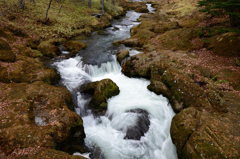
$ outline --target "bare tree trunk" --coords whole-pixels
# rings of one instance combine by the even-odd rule
[[[50,0],[48,8],[46,12],[45,23],[47,20],[48,12],[50,8],[52,1],[53,0]]]
[[[102,6],[102,16],[104,13],[104,9],[105,5],[104,4],[104,0],[100,0],[103,2],[101,2]]]
[[[20,10],[21,9],[25,9],[25,0],[18,0]]]
[[[88,0],[88,8],[91,8],[91,0]]]
[[[62,9],[63,3],[66,1],[64,0],[63,0],[61,6],[59,10],[59,14],[61,11],[61,7]]]

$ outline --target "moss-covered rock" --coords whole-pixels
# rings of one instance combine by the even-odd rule
[[[7,34],[7,29],[3,28],[0,28],[0,37],[2,37],[6,39],[11,42],[15,42],[16,40],[12,34],[8,33]]]
[[[216,54],[222,56],[240,56],[240,45],[239,47],[240,39],[240,34],[229,32],[218,36],[214,36],[214,37],[210,39],[210,44],[208,45],[208,49],[212,51]]]
[[[2,67],[0,64],[0,81],[4,83],[10,83],[10,80],[8,76],[7,68],[6,67]]]
[[[178,22],[170,22],[166,23],[158,23],[158,25],[156,25],[153,31],[155,33],[163,33],[169,30],[175,29],[179,29],[180,27]]]
[[[121,42],[122,43],[127,46],[132,47],[134,47],[141,46],[138,39],[134,38],[129,38]]]
[[[117,54],[117,60],[121,65],[122,60],[127,57],[129,57],[129,51],[126,49],[122,49],[124,50],[119,50]]]
[[[99,81],[90,83],[85,86],[82,86],[81,89],[83,93],[87,93],[93,95],[92,99],[89,104],[92,109],[94,109],[95,113],[102,112],[104,115],[104,111],[108,110],[107,109],[107,100],[112,97],[117,95],[121,92],[120,91],[118,87],[112,80],[108,79],[106,79]]]
[[[138,31],[145,29],[146,30],[153,31],[156,24],[157,26],[157,23],[156,22],[148,21],[143,21],[142,23],[136,26],[134,26],[130,29],[131,35],[131,36],[135,35]]]
[[[161,35],[162,36],[157,37],[157,39],[159,42],[159,47],[163,49],[180,50],[190,50],[194,49],[194,46],[192,42],[191,41],[192,39],[199,38],[200,36],[200,30],[194,29],[183,28],[181,29],[177,29],[168,31]]]
[[[3,107],[0,119],[1,123],[0,128],[0,138],[2,142],[0,143],[1,149],[6,156],[18,148],[21,149],[32,147],[42,147],[54,149],[59,148],[68,152],[77,151],[81,151],[81,149],[77,149],[73,146],[78,146],[82,144],[85,136],[81,118],[73,111],[73,106],[71,93],[65,88],[57,87],[46,84],[40,81],[30,84],[24,83],[16,84],[18,83],[4,84],[0,83],[1,101]]]
[[[142,5],[142,6],[135,9],[135,12],[142,13],[148,13],[150,11],[148,10],[146,5]]]
[[[7,26],[7,29],[12,32],[14,36],[16,36],[24,38],[28,38],[29,36],[26,32],[21,29],[16,27],[12,25],[8,25],[10,26]]]
[[[36,59],[31,58],[24,56],[18,56],[17,58],[17,62],[10,66],[7,67],[12,69],[9,70],[9,79],[13,82],[20,83],[24,82],[31,83],[35,81],[42,81],[49,84],[53,84],[60,79],[60,76],[55,69],[51,68],[52,69],[47,68],[44,64]]]
[[[67,41],[67,42],[63,44],[65,45],[63,45],[66,50],[69,51],[74,54],[78,53],[80,50],[87,48],[87,45],[78,41]]]
[[[14,46],[17,50],[18,48],[18,54],[23,55],[21,56],[26,56],[34,58],[39,58],[43,57],[43,55],[40,51],[31,49],[32,48],[25,46],[27,45],[21,44],[20,45],[16,45]]]
[[[11,48],[9,44],[5,41],[1,39],[0,40],[0,60],[7,62],[14,62],[15,60],[15,55],[11,50]]]
[[[57,46],[55,46],[50,42],[52,41],[44,41],[40,43],[38,47],[38,50],[42,52],[43,55],[48,57],[52,58],[57,55],[60,55],[61,51],[60,50]]]

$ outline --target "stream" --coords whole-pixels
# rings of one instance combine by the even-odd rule
[[[103,35],[98,35],[96,31],[89,37],[77,37],[73,39],[84,43],[88,45],[87,49],[81,51],[76,57],[54,62],[53,64],[61,75],[61,83],[71,91],[75,104],[75,111],[82,117],[86,136],[85,141],[86,146],[91,150],[90,154],[85,155],[85,157],[107,159],[177,159],[176,149],[170,137],[170,127],[172,118],[175,114],[169,104],[167,99],[161,95],[157,95],[146,88],[150,83],[150,81],[142,78],[128,78],[121,73],[121,67],[116,60],[116,52],[120,49],[127,48],[130,52],[130,56],[137,54],[139,51],[123,46],[119,47],[111,45],[114,40],[123,40],[130,37],[130,27],[140,24],[137,20],[141,14],[133,11],[128,11],[125,17],[112,21],[112,27],[106,28]],[[88,106],[90,99],[80,93],[80,86],[86,83],[102,80],[108,78],[117,84],[120,90],[120,94],[109,99],[107,112],[104,116],[96,117],[95,118]],[[149,128],[139,140],[127,139],[125,137],[129,129],[139,126],[139,120],[143,118],[140,116],[144,116],[149,123]],[[150,5],[148,5],[149,10],[153,11]],[[83,155],[79,153],[74,153],[74,155]],[[67,53],[65,50],[63,53]]]

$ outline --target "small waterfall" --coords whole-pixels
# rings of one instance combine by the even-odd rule
[[[77,98],[77,106],[75,110],[78,114],[82,116],[85,132],[86,133],[85,144],[92,150],[92,154],[102,159],[177,159],[176,149],[172,142],[170,135],[170,127],[172,118],[175,115],[172,109],[168,104],[168,100],[161,95],[157,95],[146,88],[150,84],[149,80],[138,78],[128,78],[121,73],[121,67],[118,63],[115,55],[108,55],[107,59],[111,59],[111,61],[99,63],[96,65],[86,64],[83,56],[79,56],[54,63],[54,64],[61,75],[62,82]],[[105,116],[102,116],[95,118],[91,112],[86,106],[89,103],[90,99],[84,97],[79,90],[81,85],[92,81],[97,81],[108,78],[117,84],[120,90],[119,95],[113,97],[108,100],[108,108]],[[117,31],[111,31],[111,28],[105,29],[111,32],[109,36],[94,35],[96,40],[107,41],[111,43],[118,37],[122,39],[129,37],[129,31],[130,27],[136,24],[136,19],[141,15],[132,11],[129,11],[126,17],[114,22],[113,26],[117,25],[120,29]],[[149,127],[139,140],[127,139],[126,137],[128,130],[139,125],[139,116],[142,114],[134,113],[134,110],[141,110],[147,113],[147,117],[149,122]],[[109,47],[109,44],[104,45],[104,44],[96,42],[91,39],[88,44],[89,49],[87,49],[82,53],[88,55],[88,59],[99,57],[107,57],[105,56],[100,56],[107,53],[106,49]],[[80,155],[76,151],[75,155]]]

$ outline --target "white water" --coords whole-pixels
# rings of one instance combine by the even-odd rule
[[[107,159],[177,159],[176,149],[171,140],[170,135],[170,128],[172,117],[175,115],[170,105],[168,105],[168,100],[162,96],[149,91],[147,87],[150,83],[149,81],[144,79],[128,78],[121,73],[121,67],[117,62],[115,56],[109,54],[107,49],[112,46],[108,44],[119,38],[121,40],[128,38],[130,34],[129,30],[131,26],[140,24],[134,21],[142,14],[129,11],[124,19],[117,21],[112,24],[120,29],[116,31],[112,31],[112,28],[105,29],[111,34],[103,39],[103,36],[95,36],[95,35],[88,40],[83,41],[90,46],[82,57],[79,56],[58,62],[54,63],[61,75],[63,84],[73,93],[77,94],[77,101],[78,107],[74,109],[83,118],[85,133],[86,134],[85,143],[88,147],[96,150],[100,149],[101,154],[100,157]],[[90,81],[97,81],[106,78],[110,78],[117,84],[120,90],[120,94],[108,100],[108,109],[105,115],[98,118],[94,118],[90,110],[85,110],[90,99],[85,99],[80,92],[76,92],[81,85]],[[138,117],[137,113],[128,112],[128,110],[139,108],[148,111],[150,123],[149,129],[140,140],[129,140],[124,139],[127,129],[135,125],[137,121]],[[90,61],[85,59],[87,54],[90,60],[95,60],[95,58],[103,58],[102,62],[106,59],[111,59],[111,62],[102,63],[100,66],[86,65],[85,66],[83,61]],[[129,52],[131,56],[138,53],[138,51],[133,50]],[[80,155],[77,151],[74,155]],[[87,158],[90,154],[84,154]],[[147,8],[151,9],[149,4]]]
[[[119,86],[120,94],[108,100],[108,109],[105,116],[101,116],[100,118],[94,118],[90,111],[88,115],[83,117],[84,125],[86,136],[85,142],[87,146],[93,148],[97,147],[101,149],[102,155],[107,159],[177,159],[175,146],[172,143],[170,136],[170,128],[171,120],[174,115],[174,113],[166,98],[151,92],[146,89],[150,82],[148,80],[142,79],[128,78],[121,73],[119,64],[114,59],[114,61],[102,64],[101,67],[89,65],[82,65],[80,56],[56,63],[64,83],[70,91],[78,87],[87,80],[96,81],[107,78],[111,79]],[[126,111],[137,108],[140,108],[149,111],[150,127],[147,133],[142,137],[140,141],[136,140],[127,140],[123,138],[126,134],[127,127],[130,127],[136,124],[137,117],[135,113],[131,113]],[[79,113],[84,110],[84,105],[87,101],[83,99],[80,93],[78,93],[78,102],[79,108],[75,110]],[[88,73],[84,72],[87,70]]]

